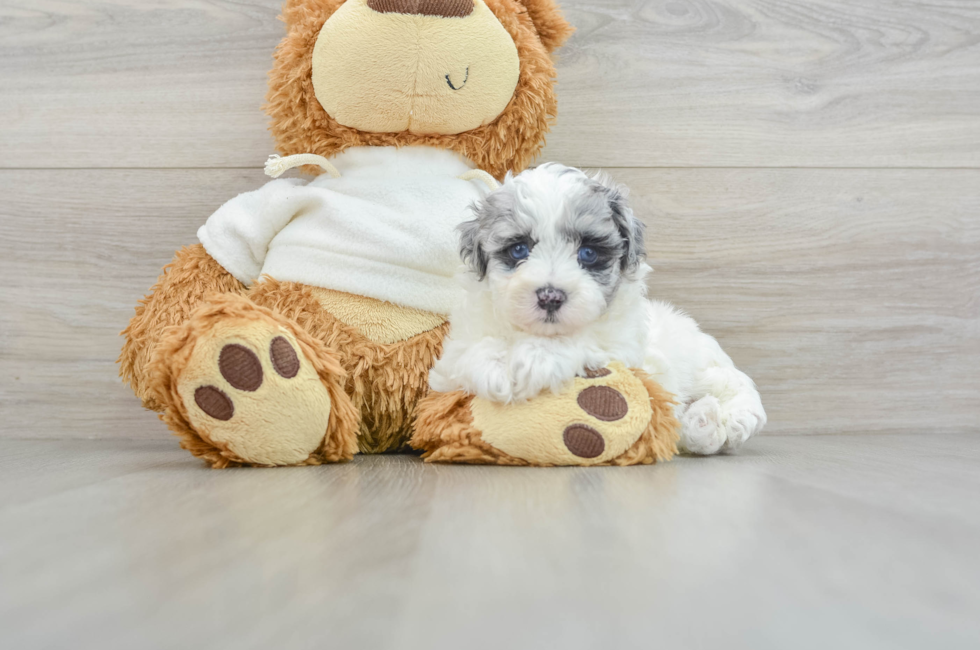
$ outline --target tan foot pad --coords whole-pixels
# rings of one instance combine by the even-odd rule
[[[343,370],[322,346],[299,327],[268,310],[250,304],[244,297],[214,299],[214,303],[197,311],[194,317],[162,343],[154,361],[160,368],[160,402],[169,405],[163,416],[182,440],[182,445],[215,467],[244,465],[299,465],[351,459],[356,449],[357,414],[342,391]]]
[[[642,373],[615,363],[606,368],[575,379],[570,387],[559,394],[545,393],[525,403],[505,405],[476,398],[460,392],[430,395],[420,404],[413,445],[424,452],[427,461],[551,466],[568,465],[621,465],[644,464],[670,459],[676,452],[678,422],[674,419],[672,397]]]

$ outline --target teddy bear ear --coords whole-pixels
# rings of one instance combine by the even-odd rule
[[[553,0],[517,0],[520,4],[524,6],[536,29],[542,42],[548,51],[552,52],[564,44],[575,30],[564,18],[557,3]]]
[[[319,16],[330,15],[346,0],[284,0],[280,19],[287,24],[287,28],[302,24],[307,20]]]

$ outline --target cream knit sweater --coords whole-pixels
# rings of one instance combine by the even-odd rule
[[[427,147],[361,147],[350,149],[330,160],[341,174],[337,179],[325,174],[308,183],[297,179],[274,180],[256,191],[241,194],[218,209],[197,233],[207,252],[237,279],[250,286],[261,276],[347,292],[440,314],[448,314],[461,290],[454,280],[459,263],[455,226],[469,217],[469,206],[490,191],[481,180],[459,180],[473,165],[453,152]]]

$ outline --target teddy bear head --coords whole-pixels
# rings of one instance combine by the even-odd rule
[[[552,0],[286,0],[282,17],[289,31],[277,49],[270,77],[267,110],[280,154],[315,153],[329,158],[353,146],[427,145],[456,151],[495,176],[525,168],[543,146],[545,135],[556,112],[554,86],[555,70],[550,54],[566,40],[572,30]]]

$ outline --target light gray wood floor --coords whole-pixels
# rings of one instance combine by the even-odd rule
[[[410,456],[362,457],[347,465],[279,470],[207,470],[169,441],[0,441],[0,642],[3,648],[422,648],[775,648],[977,648],[980,640],[980,436],[964,434],[762,437],[738,455],[706,459],[684,458],[657,467],[542,469],[428,466]]]

